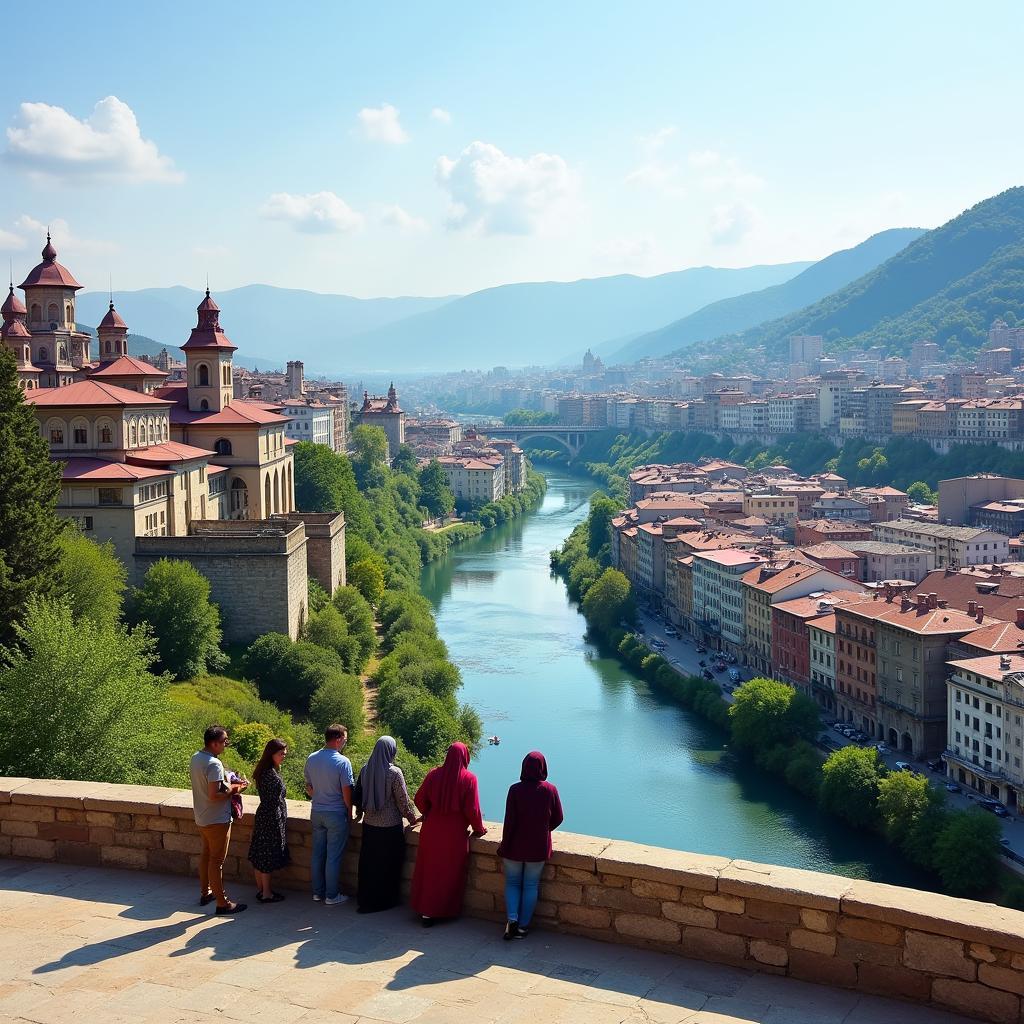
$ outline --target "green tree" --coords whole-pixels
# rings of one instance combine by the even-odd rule
[[[732,737],[738,747],[754,751],[768,750],[780,744],[788,745],[800,740],[816,739],[819,727],[819,712],[815,703],[789,685],[774,679],[754,678],[745,683],[734,692],[734,700],[729,709]]]
[[[230,730],[230,737],[233,746],[245,763],[251,765],[258,761],[268,741],[275,736],[268,724],[260,722],[252,722],[239,725]]]
[[[595,495],[591,500],[590,512],[588,518],[588,552],[592,557],[596,557],[601,553],[603,548],[610,543],[611,535],[611,521],[621,510],[619,502],[602,495]]]
[[[945,826],[934,840],[934,866],[948,892],[955,895],[971,895],[985,891],[994,883],[999,867],[999,841],[1001,829],[998,819],[979,809],[951,813]]]
[[[346,725],[354,735],[362,730],[364,719],[364,696],[361,681],[357,676],[346,674],[333,674],[321,683],[314,692],[310,700],[310,719],[320,731],[335,722]]]
[[[356,427],[352,434],[351,444],[352,450],[352,466],[360,488],[378,486],[385,480],[384,472],[388,456],[388,437],[382,428],[363,424]]]
[[[927,484],[922,481],[916,481],[907,486],[907,493],[911,502],[919,504],[932,505],[937,504],[937,495]]]
[[[41,435],[36,415],[25,402],[19,383],[14,355],[6,345],[0,343],[0,645],[11,643],[17,624],[23,622],[30,598],[56,596],[61,592],[59,538],[67,524],[55,512],[60,492],[61,463],[51,461],[48,443]]]
[[[156,638],[158,660],[161,668],[181,680],[196,677],[210,670],[225,667],[227,660],[220,649],[221,636],[219,608],[209,600],[210,582],[189,563],[170,559],[162,559],[152,565],[145,575],[142,586],[133,592],[130,604],[131,621],[149,623]]]
[[[324,588],[316,579],[309,577],[308,582],[308,598],[309,610],[311,614],[315,614],[330,604],[330,596]]]
[[[822,778],[819,794],[820,802],[824,808],[858,827],[872,826],[878,817],[876,805],[881,776],[878,752],[873,747],[863,748],[848,746],[831,754],[822,766]]]
[[[67,529],[60,538],[61,558],[60,568],[63,593],[75,618],[87,617],[100,626],[112,626],[120,619],[124,592],[127,584],[126,569],[116,556],[112,542],[97,543],[86,537],[76,529]]]
[[[363,666],[362,646],[359,639],[350,634],[347,621],[334,605],[329,603],[322,610],[311,616],[306,626],[305,637],[310,642],[334,651],[338,654],[345,670],[349,672],[358,672]]]
[[[100,625],[87,617],[75,619],[67,602],[31,598],[24,623],[15,626],[15,643],[3,652],[4,669],[0,674],[0,734],[9,739],[0,746],[0,775],[181,786],[185,784],[188,749],[162,681],[153,675],[154,646],[146,628],[130,630],[120,625]]]
[[[419,477],[422,504],[433,517],[449,517],[456,506],[454,496],[447,482],[447,478],[442,467],[437,459],[431,459],[429,463],[420,470]]]
[[[602,574],[589,588],[582,606],[584,614],[590,626],[600,635],[606,635],[622,621],[631,622],[635,614],[635,610],[629,582],[625,575],[616,569],[608,568]]]
[[[337,590],[332,598],[335,608],[345,617],[350,634],[359,642],[361,653],[361,668],[376,650],[377,640],[372,609],[364,597],[355,587],[345,586]]]
[[[293,448],[297,507],[306,512],[345,512],[347,531],[346,540],[352,542],[376,537],[377,531],[367,500],[358,488],[351,462],[346,456],[335,452],[328,446],[300,440]]]
[[[392,467],[395,472],[412,476],[416,476],[418,465],[418,461],[414,451],[408,444],[404,443],[399,446],[392,463]]]
[[[927,779],[922,775],[907,771],[894,771],[881,778],[878,785],[877,809],[887,836],[903,849],[908,838],[930,806],[930,789]]]
[[[306,711],[315,692],[324,684],[345,674],[343,662],[337,652],[308,641],[291,642],[285,635],[271,633],[257,638],[244,655],[243,666],[245,671],[257,684],[261,697],[297,711]],[[357,723],[345,723],[355,728],[362,728],[362,719]]]
[[[376,606],[384,594],[385,588],[385,577],[378,558],[366,558],[358,562],[348,571],[347,578],[348,585],[355,587],[371,606]]]

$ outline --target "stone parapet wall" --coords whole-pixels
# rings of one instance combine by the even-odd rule
[[[871,993],[899,997],[995,1022],[1019,1022],[1024,992],[1024,914],[996,906],[838,876],[649,847],[594,837],[556,833],[554,856],[545,871],[535,922],[536,926]],[[0,778],[0,855],[91,865],[195,875],[200,844],[188,791],[91,783]],[[473,842],[465,909],[472,916],[503,921],[503,880],[496,852],[501,826],[492,826],[488,836]],[[283,886],[305,888],[309,882],[309,804],[290,801],[289,835],[294,865],[275,876]],[[246,858],[256,800],[246,797],[246,816],[234,826],[225,868],[239,897],[239,883],[253,877]],[[354,888],[360,828],[354,824],[343,867],[343,886]],[[411,877],[419,835],[410,831],[405,876]]]

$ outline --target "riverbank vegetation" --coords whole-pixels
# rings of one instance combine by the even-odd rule
[[[633,608],[628,579],[607,563],[610,520],[617,503],[601,495],[593,496],[588,518],[578,525],[551,558],[552,569],[565,580],[570,597],[581,604],[591,639],[606,651],[614,653],[665,698],[696,713],[727,733],[731,749],[856,829],[871,829],[949,894],[970,896],[991,893],[1000,880],[999,824],[995,817],[979,809],[956,811],[945,806],[945,794],[928,785],[927,778],[908,771],[888,772],[874,748],[845,747],[824,757],[818,743],[821,726],[818,705],[783,681],[756,677],[736,689],[731,704],[724,699],[718,681],[682,674],[630,630]],[[1000,899],[1012,905],[1023,905],[1024,887],[1013,882],[1001,890]]]
[[[476,523],[487,529],[523,515],[539,506],[546,491],[546,479],[532,468],[528,468],[526,485],[521,491],[506,495],[498,500],[480,504],[472,502],[457,502],[456,505],[464,515],[467,521]]]

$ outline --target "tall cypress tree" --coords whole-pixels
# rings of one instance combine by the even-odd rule
[[[14,625],[23,621],[27,603],[32,595],[49,596],[60,591],[60,550],[58,539],[66,524],[55,512],[60,492],[61,465],[51,461],[47,441],[41,436],[35,414],[26,404],[19,385],[15,357],[5,345],[0,344],[0,645],[8,645],[14,637]]]

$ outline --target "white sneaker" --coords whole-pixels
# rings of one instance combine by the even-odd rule
[[[338,894],[337,896],[326,898],[324,902],[326,906],[331,906],[343,904],[349,901],[349,897],[344,894]]]
[[[316,894],[312,894],[312,898],[314,902],[321,902],[323,898]]]

